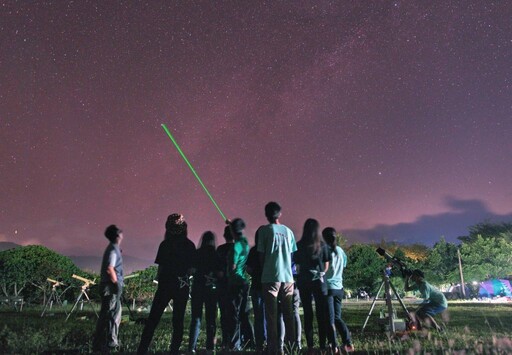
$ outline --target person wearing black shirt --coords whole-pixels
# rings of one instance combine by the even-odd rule
[[[217,272],[217,296],[220,313],[220,320],[222,336],[222,348],[229,348],[231,339],[229,332],[229,322],[233,315],[234,309],[230,296],[228,285],[228,255],[232,252],[234,245],[234,239],[229,226],[226,225],[223,236],[226,242],[218,247],[216,252],[218,261]]]
[[[171,214],[166,221],[166,229],[165,238],[159,247],[155,262],[158,266],[158,287],[154,297],[150,313],[142,334],[141,341],[138,348],[137,354],[147,354],[155,329],[159,322],[164,310],[171,300],[173,300],[173,316],[172,323],[173,331],[170,349],[170,354],[178,354],[183,338],[184,318],[186,306],[189,296],[189,279],[192,269],[195,251],[195,244],[187,238],[187,225],[182,215],[178,214]]]
[[[332,257],[328,247],[323,243],[319,228],[319,222],[313,219],[308,219],[305,223],[301,239],[297,244],[297,251],[294,255],[298,273],[297,280],[297,284],[302,302],[304,314],[304,326],[306,339],[308,348],[312,349],[314,345],[313,340],[313,317],[312,300],[314,297],[315,303],[315,311],[317,320],[320,344],[321,349],[326,349],[325,339],[327,338],[333,344],[333,334],[327,333],[328,311],[326,300],[327,290],[327,284],[325,278],[325,273],[328,269]],[[337,348],[333,349],[337,354]]]
[[[196,349],[201,323],[203,303],[205,308],[206,330],[206,350],[213,351],[215,344],[217,306],[217,298],[216,277],[215,273],[218,263],[216,251],[215,235],[212,231],[208,231],[203,234],[201,239],[200,248],[196,251],[194,259],[194,267],[195,271],[194,276],[191,295],[192,315],[190,324],[189,339],[189,351],[193,353]]]
[[[263,297],[261,280],[262,268],[257,248],[258,242],[258,230],[255,235],[255,245],[250,249],[247,261],[247,271],[251,277],[251,284],[250,293],[253,307],[254,317],[254,331],[255,335],[256,351],[259,352],[263,351],[267,338],[265,312],[265,306]]]

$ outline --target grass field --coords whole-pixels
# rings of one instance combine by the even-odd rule
[[[378,305],[363,336],[361,329],[371,304],[365,302],[353,303],[349,302],[344,304],[344,317],[352,333],[354,343],[357,353],[388,354],[402,353],[411,354],[457,353],[462,354],[512,354],[512,304],[450,303],[445,333],[441,334],[434,332],[427,333],[417,332],[389,338],[376,323],[381,305]],[[69,321],[65,322],[65,314],[55,309],[43,318],[40,317],[41,307],[25,308],[21,314],[4,308],[0,312],[0,353],[27,354],[50,353],[89,353],[91,349],[91,340],[96,319],[93,313],[82,312],[72,315]],[[121,353],[132,353],[136,350],[143,326],[140,322],[129,321],[128,312],[125,307],[123,321],[120,329]],[[156,352],[166,352],[169,346],[171,331],[171,313],[166,313],[156,331],[151,351]],[[186,330],[182,350],[185,351],[188,343],[188,316],[185,323]],[[205,337],[202,331],[199,341],[199,349],[204,347]],[[133,314],[138,317],[144,317],[143,313]],[[216,332],[220,339],[220,329]]]

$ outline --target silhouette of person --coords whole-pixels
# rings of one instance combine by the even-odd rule
[[[142,334],[140,343],[137,352],[139,354],[147,354],[155,329],[159,322],[166,306],[173,300],[173,313],[172,326],[173,330],[170,348],[170,354],[178,354],[183,338],[184,319],[187,302],[189,297],[190,275],[192,271],[194,256],[196,250],[193,242],[188,239],[187,234],[187,224],[182,214],[171,214],[167,219],[165,227],[166,229],[164,241],[160,244],[155,261],[158,266],[158,287],[154,297],[150,313]]]
[[[292,270],[292,254],[297,248],[293,232],[287,227],[280,223],[281,211],[281,206],[275,202],[269,202],[265,207],[265,214],[269,224],[259,228],[258,233],[258,244],[257,249],[260,255],[260,260],[262,267],[262,274],[261,278],[265,308],[265,314],[267,326],[268,346],[268,353],[273,354],[283,353],[283,349],[280,349],[278,338],[278,319],[277,314],[278,300],[280,300],[284,318],[286,338],[289,344],[290,348],[296,347],[295,340],[295,320],[293,312],[293,304],[294,280]]]
[[[113,349],[119,346],[118,335],[122,309],[121,304],[121,298],[123,287],[123,261],[120,246],[123,236],[123,232],[115,225],[111,225],[106,228],[104,235],[110,242],[104,252],[100,271],[101,277],[100,285],[101,304],[101,308],[93,340],[93,351],[103,351],[107,349]]]

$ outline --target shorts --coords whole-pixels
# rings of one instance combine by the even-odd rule
[[[433,316],[442,312],[447,309],[447,307],[439,305],[427,304],[425,304],[421,306],[420,307],[416,312],[420,317],[423,315]]]

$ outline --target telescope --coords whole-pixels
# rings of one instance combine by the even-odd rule
[[[403,261],[396,257],[391,255],[382,248],[378,247],[376,250],[377,253],[385,258],[388,262],[397,267],[398,267],[402,275],[403,278],[408,277],[412,275],[412,272],[406,265]]]
[[[51,283],[52,283],[52,287],[65,286],[65,284],[60,281],[55,280],[50,278],[47,278],[47,281]]]
[[[95,285],[95,281],[90,280],[83,277],[79,276],[75,274],[73,274],[72,277],[80,281],[81,281],[88,286],[89,285]]]
[[[90,306],[96,315],[98,317],[99,317],[94,307],[93,306],[87,293],[87,291],[90,285],[94,285],[96,284],[94,280],[90,280],[86,278],[73,274],[72,277],[73,278],[83,282],[83,284],[81,287],[81,292],[76,301],[69,314],[67,315],[66,320],[67,321],[73,312],[77,307],[82,298],[85,297],[86,301]],[[82,306],[79,308],[82,309],[83,305],[83,300],[82,302]]]
[[[63,307],[62,298],[61,300],[62,295],[72,286],[69,286],[60,293],[58,292],[57,288],[60,286],[67,286],[61,281],[55,280],[51,278],[48,277],[46,280],[52,284],[51,291],[51,292],[41,314],[41,317],[43,317],[48,309],[51,310],[54,303],[56,303],[62,307]],[[66,313],[65,308],[64,311]]]
[[[383,270],[382,278],[383,280],[372,302],[369,312],[363,325],[362,331],[363,333],[374,309],[380,293],[384,287],[384,291],[383,300],[385,300],[387,311],[387,316],[382,309],[379,320],[379,324],[383,325],[385,330],[393,333],[406,330],[412,318],[407,308],[400,297],[395,287],[390,280],[390,275],[387,270]],[[396,257],[388,253],[382,248],[375,249],[377,253],[385,258],[388,263],[399,268],[403,277],[410,276],[412,273],[403,261]],[[396,311],[394,308],[392,298],[392,291],[406,315],[406,320],[397,318]]]

